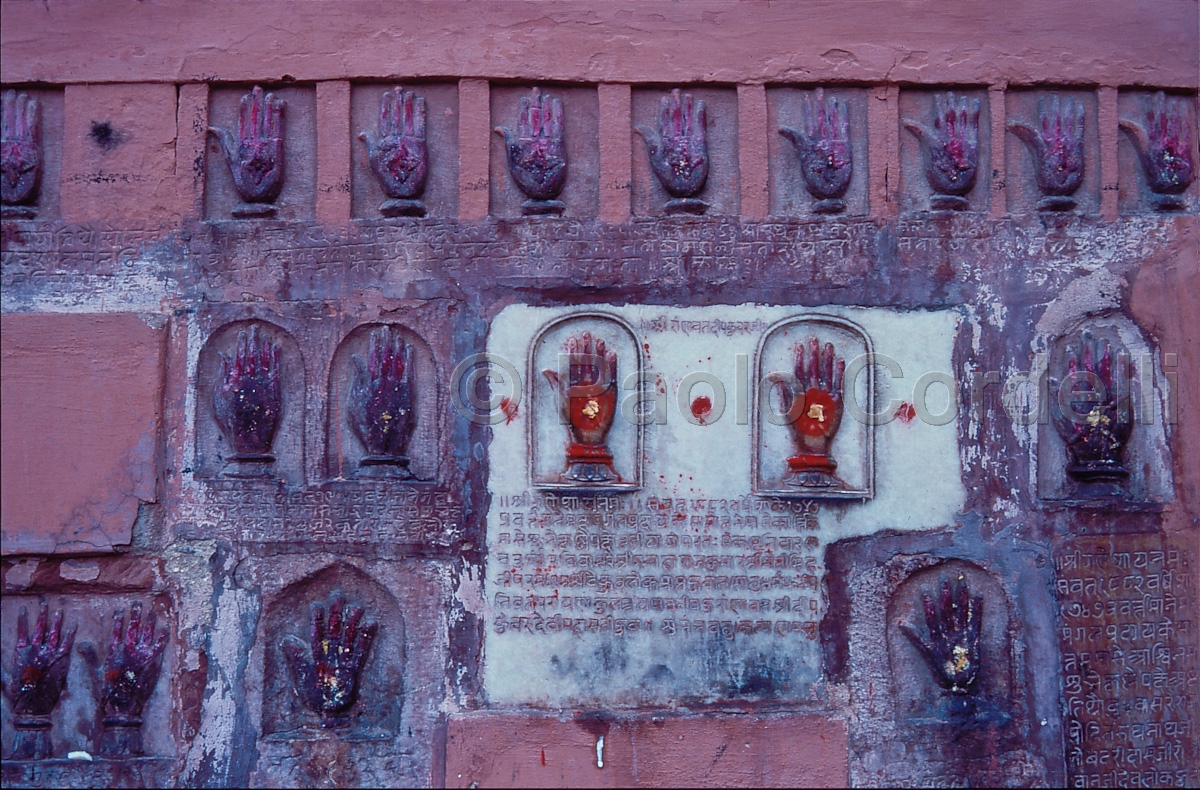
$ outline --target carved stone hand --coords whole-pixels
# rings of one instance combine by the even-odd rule
[[[1075,201],[1069,197],[1076,191],[1082,182],[1084,171],[1084,107],[1069,97],[1062,102],[1057,94],[1053,94],[1049,102],[1038,99],[1040,130],[1019,121],[1010,121],[1007,126],[1031,151],[1036,161],[1036,177],[1039,188],[1045,197],[1039,202],[1038,207],[1044,210],[1069,210],[1075,207]]]
[[[12,757],[16,759],[43,759],[51,757],[50,716],[57,705],[66,684],[76,627],[62,634],[63,612],[59,609],[48,629],[48,607],[43,603],[31,639],[29,634],[27,610],[21,606],[17,620],[17,635],[11,682],[6,691],[14,713],[16,734]]]
[[[817,200],[812,209],[817,213],[836,213],[845,210],[844,196],[848,189],[853,172],[852,155],[849,136],[848,110],[845,102],[832,97],[825,98],[823,90],[818,88],[813,96],[805,95],[803,102],[803,128],[781,127],[779,133],[791,141],[799,154],[801,170],[807,189]]]
[[[282,409],[282,401],[279,364],[280,348],[268,338],[260,338],[256,324],[238,334],[236,357],[232,360],[221,353],[221,373],[213,394],[213,409],[218,426],[235,451],[237,461],[268,462],[275,459],[270,453]]]
[[[570,337],[566,344],[568,371],[565,379],[557,370],[543,370],[543,374],[557,393],[564,420],[568,424],[571,441],[567,451],[567,468],[563,478],[578,483],[605,483],[619,481],[619,477],[613,468],[613,458],[605,443],[614,420],[617,402],[617,354],[601,339],[592,337],[587,331],[579,337]]]
[[[1102,352],[1089,331],[1081,335],[1081,349],[1073,347],[1068,349],[1067,376],[1062,382],[1051,378],[1051,389],[1058,394],[1054,425],[1066,443],[1071,462],[1067,472],[1080,483],[1082,496],[1122,496],[1125,492],[1120,484],[1130,474],[1122,462],[1122,455],[1132,433],[1133,419],[1130,398],[1133,378],[1129,355],[1123,352],[1114,355],[1106,340]]]
[[[1176,99],[1168,99],[1161,90],[1151,100],[1144,127],[1133,121],[1124,119],[1119,121],[1120,128],[1128,134],[1138,153],[1149,187],[1154,195],[1154,205],[1159,210],[1177,210],[1185,207],[1185,202],[1180,196],[1190,185],[1197,175],[1192,152],[1192,130],[1183,101]]]
[[[560,99],[543,95],[535,86],[530,95],[521,98],[517,132],[515,136],[508,128],[497,127],[493,130],[505,139],[508,166],[515,183],[529,199],[522,208],[524,214],[558,214],[565,210],[565,205],[556,200],[566,182],[567,166],[563,136],[563,106]]]
[[[978,165],[978,141],[980,100],[957,97],[952,93],[935,95],[935,114],[933,128],[912,119],[903,119],[903,125],[920,140],[925,163],[926,178],[935,192],[930,205],[936,210],[950,209],[963,210],[970,206],[965,196],[975,184]]]
[[[661,99],[658,130],[641,125],[634,128],[644,140],[652,169],[662,186],[674,198],[665,205],[669,213],[684,212],[702,214],[709,205],[697,197],[703,189],[709,172],[709,160],[706,138],[706,108],[703,100],[694,101],[691,94],[681,95],[680,89],[674,89],[669,96]]]
[[[830,446],[840,426],[843,413],[844,359],[838,358],[830,342],[821,350],[819,339],[815,337],[809,339],[807,358],[803,344],[798,344],[795,350],[794,381],[781,377],[773,378],[774,385],[780,389],[786,420],[796,448],[796,454],[788,459],[787,483],[794,486],[807,487],[844,486],[843,482],[834,473],[838,464],[830,457]]]
[[[428,162],[426,138],[426,100],[398,87],[383,93],[381,101],[379,131],[378,139],[365,131],[357,135],[367,146],[369,162],[385,193],[390,199],[380,206],[383,216],[424,216],[426,207],[417,199],[423,194],[428,174]]]
[[[0,195],[7,216],[32,217],[36,211],[30,205],[36,201],[41,177],[43,158],[40,109],[39,101],[24,94],[10,90],[3,93],[2,104],[2,125],[0,129]]]
[[[900,627],[929,664],[936,682],[958,696],[977,693],[976,683],[980,667],[980,642],[983,596],[971,597],[965,579],[960,575],[953,583],[943,578],[940,598],[937,606],[928,595],[922,593],[927,635],[927,639],[911,624],[901,622]]]
[[[416,425],[412,376],[412,347],[405,343],[398,332],[388,327],[382,327],[371,332],[367,364],[354,355],[355,373],[348,400],[348,422],[367,452],[360,465],[384,465],[396,467],[407,474],[407,447]]]
[[[105,714],[105,734],[101,741],[101,753],[115,756],[138,755],[143,752],[140,728],[143,710],[154,690],[161,670],[161,659],[169,637],[166,630],[156,634],[156,616],[152,609],[142,621],[140,602],[132,606],[126,628],[124,613],[119,610],[114,612],[112,634],[102,671],[101,704]]]
[[[377,631],[377,624],[373,623],[359,628],[359,622],[365,612],[358,606],[346,606],[345,600],[337,596],[330,605],[328,628],[325,623],[325,609],[317,603],[311,607],[310,640],[308,645],[295,636],[288,636],[281,646],[288,663],[295,690],[305,705],[320,716],[323,727],[336,727],[357,701],[363,668]]]
[[[284,170],[283,141],[284,136],[283,113],[285,102],[255,86],[252,92],[243,96],[240,101],[239,128],[236,140],[228,130],[211,126],[207,130],[218,138],[230,167],[236,190],[246,205],[234,209],[234,216],[242,217],[274,215],[274,207],[254,204],[271,204],[279,195],[283,186]]]

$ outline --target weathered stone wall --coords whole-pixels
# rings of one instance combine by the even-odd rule
[[[692,2],[117,3],[0,1],[0,58],[5,90],[5,178],[19,182],[21,151],[41,152],[37,192],[5,200],[0,288],[3,404],[3,773],[5,786],[1187,785],[1200,785],[1200,625],[1197,621],[1200,497],[1200,180],[1168,188],[1151,177],[1199,168],[1200,9],[1195,1],[961,4]],[[1103,465],[1081,463],[1053,416],[1084,331],[1132,357],[1131,411],[1085,409],[1080,431],[1129,431]],[[585,331],[609,344],[617,381],[584,407],[616,417],[597,441],[559,412],[560,351]],[[823,444],[796,445],[772,378],[812,336],[834,343],[849,372],[844,392],[827,382],[797,395]],[[248,200],[212,127],[238,132],[240,104],[257,84],[284,103],[279,134],[262,97],[259,176],[283,162],[277,194]],[[553,164],[559,100],[566,182],[548,198],[518,186],[499,127],[520,133],[520,101],[546,102],[543,150]],[[688,151],[705,150],[704,187],[670,191],[648,155],[672,88],[694,104]],[[379,179],[370,159],[394,85],[422,98],[398,129],[427,171],[422,190]],[[923,142],[948,91],[965,98],[951,160],[976,166],[965,188],[935,187]],[[822,107],[847,119],[827,125],[826,143],[853,163],[843,189],[812,184],[795,134]],[[1037,133],[1077,146],[1084,170],[1039,166]],[[1146,169],[1134,123],[1168,145],[1176,170]],[[25,133],[15,114],[36,99],[41,129]],[[954,668],[928,661],[921,644],[947,650]],[[1066,131],[1041,130],[1056,101]]]

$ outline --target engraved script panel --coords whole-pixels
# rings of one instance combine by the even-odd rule
[[[1064,543],[1055,554],[1056,585],[1061,607],[1060,634],[1065,705],[1067,766],[1070,787],[1101,787],[1196,786],[1199,742],[1194,726],[1200,681],[1197,676],[1198,648],[1195,590],[1195,549],[1184,540],[1141,534],[1077,539]]]

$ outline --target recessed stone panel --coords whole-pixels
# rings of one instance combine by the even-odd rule
[[[1066,212],[1093,215],[1100,211],[1100,137],[1096,93],[1092,91],[1047,89],[1043,90],[1010,90],[1005,94],[1007,127],[1003,149],[1005,162],[1007,207],[1010,213],[1028,213],[1037,211]],[[1082,161],[1082,172],[1078,178],[1078,186],[1065,195],[1064,185],[1075,182],[1057,176],[1065,167],[1073,169],[1075,161]],[[1080,118],[1082,122],[1082,136],[1073,133]]]
[[[449,606],[442,567],[414,562],[366,561],[317,552],[303,555],[246,558],[239,570],[239,579],[260,589],[264,608],[253,635],[256,647],[245,674],[249,718],[258,733],[260,756],[249,779],[250,786],[310,786],[332,780],[344,786],[427,786],[439,713],[443,698],[448,639],[446,619],[428,616]],[[329,708],[330,716],[322,716],[304,700],[284,648],[290,642],[299,649],[299,659],[306,662],[323,652],[325,645],[312,642],[313,605],[320,607],[325,636],[335,648],[324,676],[318,676],[317,691],[343,689],[350,674],[346,654],[335,650],[340,645],[351,646],[331,629],[332,607],[338,599],[344,600],[342,627],[353,606],[362,609],[358,630],[374,625],[374,635],[356,677],[356,698],[352,705]],[[324,694],[322,702],[345,703],[337,694]],[[342,669],[335,676],[327,670],[339,661]]]
[[[316,165],[317,161],[316,94],[312,87],[262,85],[264,94],[271,94],[275,100],[284,102],[282,113],[282,186],[276,198],[256,205],[268,205],[274,207],[274,213],[261,215],[258,219],[300,220],[314,218],[316,203]],[[246,205],[235,184],[228,159],[217,137],[210,131],[206,150],[204,199],[205,219],[215,221],[253,217],[234,215]],[[244,97],[253,96],[252,85],[210,88],[209,126],[226,130],[237,143],[239,131],[240,108]]]
[[[900,209],[907,212],[952,211],[987,212],[990,206],[991,134],[989,99],[987,91],[971,88],[902,90],[900,94],[899,113],[901,122],[899,160],[901,183]]]
[[[194,427],[196,440],[194,473],[197,477],[260,482],[282,481],[298,486],[304,479],[305,365],[295,338],[270,320],[246,319],[219,326],[207,339],[199,357],[196,378]],[[239,446],[237,434],[244,430],[255,434],[250,443],[262,446]],[[223,399],[235,413],[223,423],[217,401]]]
[[[883,419],[875,409],[874,369],[871,342],[859,326],[836,317],[816,314],[782,321],[767,332],[757,352],[756,384],[757,396],[754,400],[754,487],[757,494],[796,498],[871,498],[874,488],[874,426]]]
[[[561,207],[522,208],[526,203],[538,199],[521,191],[510,172],[505,138],[494,132],[496,128],[507,129],[519,139],[522,101],[532,97],[533,85],[492,85],[490,93],[491,122],[493,129],[490,153],[490,215],[506,219],[540,215],[558,215],[570,217],[596,217],[599,211],[599,102],[596,87],[537,84],[548,112],[554,99],[561,101],[562,111],[561,151],[565,152],[566,174],[560,192],[547,198],[562,203]]]
[[[1122,90],[1118,97],[1118,114],[1121,131],[1118,136],[1119,209],[1121,214],[1193,212],[1200,203],[1200,129],[1197,123],[1195,94],[1158,92],[1141,90]],[[1193,179],[1184,186],[1185,173]],[[1185,152],[1192,162],[1187,167]]]
[[[26,151],[38,151],[40,155],[40,171],[30,195],[22,195],[17,205],[10,205],[6,202],[3,208],[4,220],[27,219],[54,220],[58,218],[62,176],[63,122],[63,91],[38,87],[21,87],[4,85],[3,92],[14,91],[14,106],[25,100],[23,108],[28,113],[30,100],[35,102],[38,123],[28,127],[28,133],[22,138]],[[27,187],[21,185],[21,193]]]
[[[35,627],[41,607],[45,605],[51,625],[57,612],[63,613],[62,636],[74,629],[75,637],[62,694],[50,715],[51,757],[66,758],[71,751],[85,751],[106,761],[119,758],[173,758],[178,752],[173,732],[179,723],[177,709],[173,702],[173,684],[180,675],[180,652],[173,626],[174,614],[170,597],[161,591],[128,592],[115,590],[111,578],[92,585],[77,560],[75,565],[59,566],[60,580],[42,579],[25,593],[6,590],[0,610],[3,616],[0,637],[6,679],[14,672],[19,612],[25,609],[30,636],[36,641]],[[117,649],[122,650],[131,612],[136,605],[141,609],[142,623],[148,626],[150,611],[155,615],[155,635],[167,634],[155,680],[140,711],[141,724],[138,728],[143,754],[135,755],[107,753],[105,721],[117,711],[105,708],[104,672],[111,648],[114,614],[123,615],[123,627]],[[7,697],[4,704],[2,748],[7,771],[13,749],[14,727],[14,707]],[[49,593],[54,586],[75,588],[74,593]],[[139,665],[129,661],[131,670]]]
[[[434,482],[437,476],[441,426],[445,399],[439,397],[440,375],[428,343],[409,328],[385,324],[365,324],[351,331],[335,352],[329,382],[328,456],[331,475],[339,479],[372,478]],[[413,421],[407,441],[392,442],[402,449],[394,458],[374,457],[352,426],[356,418],[371,420],[378,424],[408,419]],[[410,415],[388,414],[389,403],[380,403],[380,397],[388,392],[390,383],[378,371],[389,361],[376,357],[388,352],[383,345],[398,340],[401,360],[407,358],[400,400],[406,401]],[[361,392],[367,414],[355,414],[355,391]]]
[[[539,489],[584,492],[637,490],[642,484],[642,426],[636,421],[619,418],[619,393],[623,383],[637,383],[643,374],[642,351],[631,328],[622,319],[610,313],[596,312],[571,315],[545,325],[535,340],[526,376],[531,388],[527,421],[530,429],[530,479]]]
[[[424,216],[441,218],[458,216],[458,198],[459,127],[457,87],[454,83],[426,83],[401,81],[394,85],[383,83],[353,85],[351,95],[351,137],[352,217],[370,219],[382,217],[381,208],[388,198],[371,167],[368,144],[358,136],[365,133],[371,141],[380,139],[381,99],[385,93],[399,87],[424,99],[426,104],[426,124],[425,135],[428,171],[424,189],[419,198],[424,208]]]
[[[685,85],[637,88],[632,93],[632,120],[635,128],[641,126],[656,133],[660,131],[662,100],[670,101],[672,89],[678,87],[682,97],[692,96],[694,117],[698,118],[698,103],[704,101],[707,119],[706,130],[708,173],[705,185],[697,198],[708,205],[703,213],[707,215],[737,215],[739,210],[740,188],[738,164],[738,103],[736,90],[732,88]],[[668,213],[667,204],[672,198],[652,169],[643,136],[632,131],[632,203],[634,216],[661,216]]]
[[[1048,353],[1036,360],[1043,388],[1037,399],[1038,410],[1028,416],[1037,420],[1036,468],[1038,493],[1043,499],[1100,505],[1164,502],[1171,499],[1173,473],[1165,431],[1178,420],[1173,399],[1178,397],[1162,370],[1163,361],[1134,324],[1121,315],[1108,315],[1073,323],[1067,331],[1049,341]],[[1110,353],[1111,375],[1107,380],[1101,373],[1106,346]],[[1118,372],[1123,356],[1127,361],[1129,376]],[[1092,393],[1075,396],[1071,394],[1072,386]],[[1100,466],[1111,463],[1113,474],[1106,474]],[[1071,374],[1071,357],[1075,357],[1076,374]],[[1112,441],[1118,442],[1112,449],[1100,450]]]
[[[770,214],[774,216],[821,216],[818,203],[823,199],[810,192],[803,175],[802,159],[796,145],[779,131],[785,127],[806,132],[806,112],[810,112],[816,132],[821,130],[821,105],[830,101],[843,102],[846,110],[846,140],[849,146],[851,175],[843,200],[845,205],[835,211],[833,205],[823,209],[835,214],[866,215],[868,210],[868,138],[867,112],[868,92],[862,89],[837,87],[823,90],[824,103],[819,101],[815,90],[788,86],[778,86],[767,89]],[[827,128],[836,134],[836,124],[829,118]]]

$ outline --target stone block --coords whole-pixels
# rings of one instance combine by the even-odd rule
[[[95,220],[148,226],[177,223],[190,206],[181,202],[176,183],[176,87],[170,84],[106,84],[102,85],[70,85],[65,89],[63,118],[61,214],[64,220],[80,222]]]
[[[2,341],[3,554],[107,551],[129,544],[140,501],[155,500],[164,333],[134,314],[5,314],[2,320]]]
[[[445,787],[734,787],[840,787],[848,781],[847,738],[845,725],[837,719],[812,716],[762,715],[645,715],[624,721],[584,715],[564,719],[520,714],[488,714],[452,717],[447,724]]]

